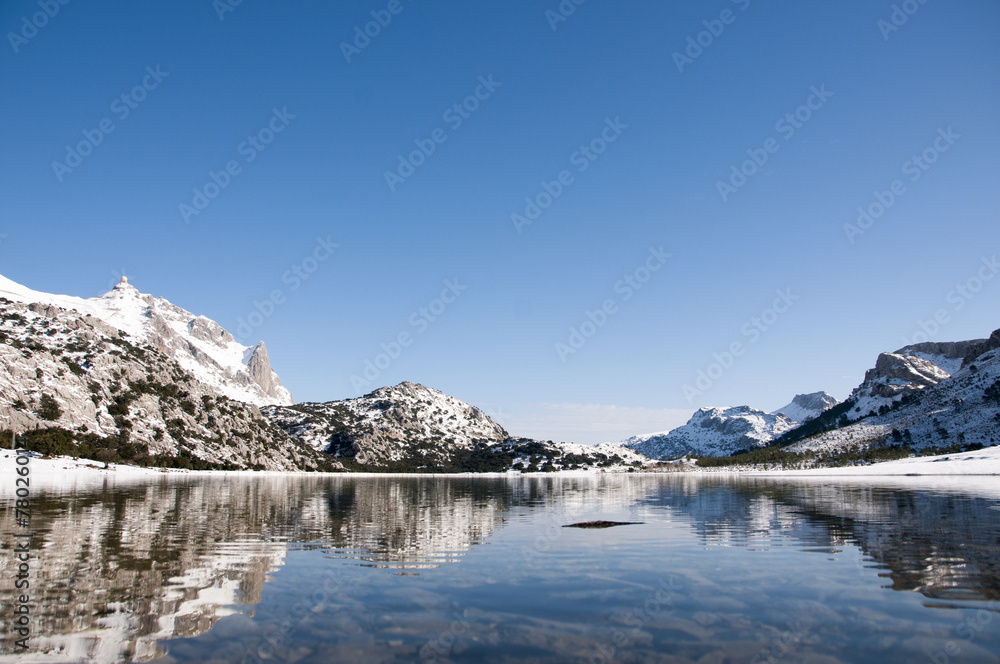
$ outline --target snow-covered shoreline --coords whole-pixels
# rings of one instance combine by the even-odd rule
[[[681,471],[674,473],[655,473],[659,475],[711,475],[856,480],[876,480],[880,478],[927,478],[988,477],[1000,475],[1000,446],[973,451],[936,456],[910,458],[862,466],[797,470],[770,470],[750,468]],[[266,477],[289,476],[316,477],[383,477],[394,476],[413,477],[413,474],[349,473],[321,473],[266,471],[206,471],[148,468],[111,463],[106,470],[101,462],[69,457],[44,458],[32,456],[28,465],[31,487],[69,491],[110,484],[148,481],[157,478],[172,479],[216,477]],[[15,454],[10,450],[1,450],[0,455],[0,498],[13,497],[16,473]],[[588,476],[602,474],[602,470],[523,474],[519,472],[478,474],[466,473],[457,476],[504,477],[509,476]],[[440,474],[427,474],[434,477],[446,477]]]

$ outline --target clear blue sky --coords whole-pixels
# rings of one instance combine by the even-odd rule
[[[9,0],[0,9],[0,274],[38,290],[92,296],[105,292],[123,271],[137,287],[238,330],[241,320],[254,324],[243,342],[266,341],[278,373],[299,401],[355,397],[351,378],[404,332],[411,342],[366,387],[412,379],[489,409],[515,434],[592,442],[676,426],[699,406],[746,404],[771,411],[799,392],[826,390],[844,399],[882,351],[898,348],[940,309],[948,315],[935,340],[981,337],[1000,326],[1000,277],[984,282],[970,298],[953,291],[1000,250],[997,215],[1000,192],[1000,5],[994,1],[904,3],[913,13],[893,24],[893,1],[584,2],[564,22],[552,18],[560,2],[272,2],[246,0],[228,12],[222,2],[69,3],[42,17],[45,1]],[[895,182],[901,194],[851,244],[844,228]],[[743,353],[690,402],[683,390],[737,341]],[[565,170],[561,193],[530,225],[511,222]],[[611,312],[573,354],[557,351],[609,299]],[[385,178],[418,144],[435,151],[401,181]],[[751,155],[768,159],[738,187],[723,195],[718,188]],[[342,45],[374,18],[390,21],[347,57]],[[227,183],[199,214],[182,213],[212,179]],[[767,314],[781,288],[797,299],[781,314]],[[250,315],[276,289],[280,303],[267,318]],[[459,293],[437,303],[447,280],[457,280]],[[625,275],[648,279],[630,298]],[[679,63],[691,40],[708,44]],[[906,163],[929,148],[933,164]],[[753,318],[763,314],[772,324],[755,332]],[[317,237],[340,245],[329,256]],[[80,162],[66,151],[84,141]],[[796,111],[804,121],[777,123]],[[300,281],[294,270],[315,270]]]

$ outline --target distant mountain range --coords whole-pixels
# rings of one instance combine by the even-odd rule
[[[424,385],[405,382],[351,400],[296,404],[272,367],[264,343],[244,347],[217,323],[137,290],[124,281],[100,297],[86,299],[36,292],[0,276],[0,428],[17,430],[22,443],[42,452],[133,463],[198,468],[250,468],[279,470],[464,471],[538,471],[572,469],[637,469],[655,460],[728,455],[778,444],[794,451],[841,449],[848,446],[893,444],[954,449],[1000,443],[1000,330],[987,339],[950,343],[924,343],[880,355],[860,386],[842,403],[823,391],[799,396],[771,414],[746,406],[701,409],[681,428],[595,446],[514,437],[479,409]]]
[[[835,398],[823,391],[811,394],[797,396],[787,406],[770,413],[744,406],[724,408],[703,408],[697,411],[686,424],[668,432],[635,436],[626,439],[622,443],[652,459],[672,459],[690,455],[728,456],[738,451],[765,446],[780,435],[819,415],[828,408],[838,403]]]

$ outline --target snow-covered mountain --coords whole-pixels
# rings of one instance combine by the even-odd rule
[[[855,420],[884,411],[905,398],[910,397],[945,380],[961,369],[964,363],[990,349],[1000,346],[1000,336],[995,332],[991,338],[967,341],[942,343],[930,342],[907,346],[894,352],[880,354],[873,369],[868,370],[861,385],[854,390],[850,398],[855,404],[848,413],[848,419]]]
[[[775,415],[783,415],[790,420],[797,423],[802,423],[813,419],[829,408],[833,407],[839,403],[837,399],[824,391],[814,393],[796,395],[791,403],[774,411]]]
[[[794,427],[796,422],[781,414],[768,413],[746,406],[727,408],[703,408],[698,410],[685,425],[664,433],[634,436],[622,441],[624,445],[652,459],[675,459],[686,455],[709,456],[727,456],[737,451],[765,446],[777,436]]]
[[[339,464],[295,440],[263,418],[254,403],[291,401],[270,367],[263,345],[250,349],[234,343],[230,334],[208,319],[193,316],[163,300],[141,295],[124,282],[104,296],[88,300],[36,293],[4,279],[0,284],[0,428],[16,430],[39,451],[158,465],[286,470],[303,469],[336,469]],[[245,365],[235,354],[246,356]]]
[[[858,400],[840,421],[789,446],[788,451],[830,451],[858,445],[906,445],[913,449],[988,446],[1000,443],[1000,329],[987,339],[949,344],[923,344],[880,355],[874,369],[868,371],[864,381],[845,404]]]
[[[264,414],[290,434],[311,448],[353,461],[366,468],[477,470],[504,471],[512,469],[531,470],[642,464],[648,460],[633,451],[616,444],[607,444],[598,447],[513,438],[499,425],[479,409],[444,393],[412,382],[404,382],[392,387],[383,387],[359,398],[323,403],[304,403],[289,407],[274,406],[263,409]]]
[[[148,345],[176,361],[199,381],[228,398],[256,405],[290,405],[295,401],[271,367],[266,347],[262,341],[253,347],[244,346],[217,323],[203,316],[197,316],[163,299],[141,293],[123,279],[112,290],[98,297],[83,298],[33,291],[0,275],[0,298],[27,304],[37,304],[70,310],[95,318],[124,333],[131,342],[140,346]]]
[[[343,457],[353,457],[362,464],[401,460],[408,455],[407,447],[431,447],[446,444],[454,447],[469,448],[477,444],[495,445],[501,443],[508,437],[506,432],[480,410],[444,393],[410,382],[404,382],[392,387],[383,387],[359,398],[323,403],[303,403],[290,408],[269,408],[264,411],[287,431],[312,448]]]
[[[827,409],[837,404],[837,400],[825,391],[795,396],[791,403],[771,413],[767,413],[747,406],[724,408],[703,408],[696,412],[686,424],[668,432],[641,435],[628,438],[621,443],[650,458],[663,460],[679,458],[687,455],[704,456],[727,456],[739,451],[765,446],[778,436],[802,423],[814,418]]]

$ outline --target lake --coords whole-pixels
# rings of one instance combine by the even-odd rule
[[[28,654],[13,647],[17,534],[12,491],[1,500],[3,641],[0,661],[193,662],[625,662],[774,663],[1000,662],[1000,481],[996,478],[864,480],[624,474],[588,476],[451,477],[349,476],[231,476],[135,478],[33,488],[30,548],[31,631]],[[588,520],[640,522],[602,529],[564,528]]]

